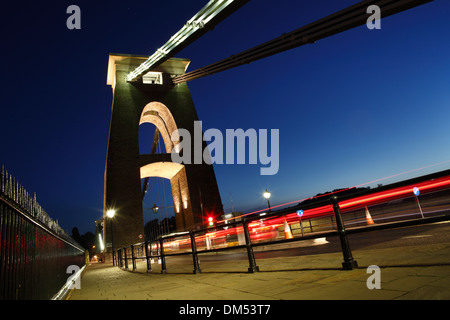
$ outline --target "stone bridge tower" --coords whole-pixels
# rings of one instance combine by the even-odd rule
[[[130,83],[125,80],[127,74],[144,62],[149,57],[119,54],[110,54],[109,59],[107,82],[113,88],[113,100],[104,181],[104,196],[103,233],[107,253],[111,251],[111,230],[106,211],[114,208],[116,213],[113,219],[113,240],[115,249],[144,241],[138,235],[144,235],[141,179],[148,177],[159,177],[170,179],[177,227],[178,231],[197,229],[205,226],[206,216],[218,216],[223,214],[223,208],[212,164],[181,164],[172,162],[170,152],[177,149],[178,141],[170,141],[173,131],[180,128],[187,129],[194,137],[194,123],[198,118],[190,93],[186,83],[174,85],[170,78],[184,73],[190,61],[185,59],[171,58],[153,69],[138,81]],[[139,154],[139,125],[146,122],[153,123],[163,139],[167,154]],[[190,155],[194,156],[193,145]],[[206,147],[205,141],[202,150]]]

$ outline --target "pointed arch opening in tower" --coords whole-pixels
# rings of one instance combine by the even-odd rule
[[[172,115],[168,108],[163,103],[153,102],[146,105],[141,115],[139,130],[140,154],[142,158],[141,179],[145,232],[148,240],[154,240],[164,234],[192,229],[194,223],[190,217],[192,216],[187,180],[184,165],[171,162],[170,153],[177,143],[171,140],[171,134],[177,127]]]

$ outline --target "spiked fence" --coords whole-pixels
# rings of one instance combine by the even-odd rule
[[[71,274],[67,273],[68,267],[76,265],[80,268],[85,265],[84,249],[69,236],[45,211],[36,200],[36,193],[32,196],[2,167],[0,173],[0,300],[46,299],[52,299],[66,283]]]

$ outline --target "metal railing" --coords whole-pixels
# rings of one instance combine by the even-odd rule
[[[31,197],[2,166],[0,174],[0,300],[11,300],[52,299],[65,284],[70,275],[66,272],[68,267],[76,265],[81,269],[85,264],[85,250],[71,238],[67,234],[55,221],[50,218],[36,201],[36,196]]]
[[[136,261],[141,260],[146,261],[147,273],[152,271],[151,261],[157,257],[161,266],[161,273],[167,273],[166,256],[192,255],[193,274],[201,272],[198,255],[204,253],[231,250],[242,248],[246,249],[249,264],[247,272],[251,273],[259,271],[253,250],[254,247],[309,240],[327,237],[338,236],[340,241],[343,256],[342,269],[349,270],[359,266],[353,257],[347,235],[352,234],[439,222],[444,221],[450,221],[450,198],[448,193],[450,186],[450,170],[444,171],[372,189],[365,190],[340,196],[334,194],[323,200],[271,212],[263,216],[257,215],[244,217],[239,221],[219,225],[209,228],[163,236],[156,241],[146,241],[118,249],[118,267],[127,269],[137,270]],[[391,222],[352,227],[347,229],[345,223],[357,223],[361,218],[354,214],[352,219],[347,218],[352,215],[350,209],[343,215],[341,211],[341,204],[348,200],[357,199],[366,196],[376,195],[386,191],[409,186],[416,184],[428,181],[432,182],[439,178],[446,178],[446,183],[442,197],[447,200],[445,209],[426,217],[416,218],[406,218],[402,216],[400,221]],[[312,219],[305,219],[309,224],[310,230],[309,234],[303,227],[294,237],[265,241],[260,241],[255,236],[250,234],[249,228],[263,220],[283,219],[299,210],[305,210],[315,209],[320,207],[329,207],[332,214],[319,217],[322,221],[314,226],[322,228],[326,223],[333,228],[329,230],[313,232]],[[207,236],[219,231],[240,229],[234,236],[241,238],[227,246],[217,246],[212,244],[213,238]],[[168,244],[175,244],[177,250],[172,249]],[[402,201],[406,198],[398,198],[394,201]],[[442,189],[438,189],[432,192],[442,192]],[[392,219],[399,219],[397,215]],[[411,206],[406,201],[406,206]],[[329,219],[329,223],[324,222]]]

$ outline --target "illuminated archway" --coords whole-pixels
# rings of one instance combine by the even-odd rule
[[[177,230],[182,231],[191,229],[194,225],[190,196],[185,168],[183,164],[171,162],[168,156],[164,157],[169,161],[161,161],[158,155],[153,154],[148,156],[146,161],[152,161],[149,163],[144,163],[140,168],[140,175],[141,179],[156,177],[170,180]],[[173,116],[169,109],[162,103],[154,101],[145,106],[141,114],[139,125],[150,123],[154,125],[161,136],[166,150],[166,155],[170,154],[179,141],[172,141],[171,136],[174,131],[178,129]]]
[[[163,104],[159,102],[154,101],[146,105],[142,111],[140,120],[139,125],[146,123],[150,123],[154,124],[160,133],[163,139],[166,148],[166,152],[169,153],[171,152],[175,145],[179,143],[178,141],[171,141],[171,136],[174,131],[177,130],[177,126],[173,116],[169,109]]]
[[[175,219],[178,231],[183,231],[191,229],[194,225],[191,202],[186,173],[184,165],[171,162],[154,162],[141,167],[141,178],[156,177],[162,178],[170,180],[173,201],[175,214]]]

